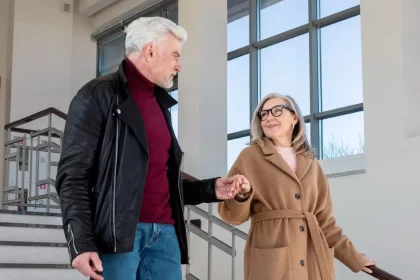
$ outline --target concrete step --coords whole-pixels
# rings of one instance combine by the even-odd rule
[[[62,226],[58,225],[32,224],[2,222],[1,222],[0,223],[0,241],[15,241],[38,242],[46,242],[61,243],[65,243],[66,241],[64,233]]]
[[[70,261],[68,253],[67,244],[65,243],[54,243],[32,242],[10,241],[0,241],[0,263],[5,264],[61,264],[68,265]]]
[[[63,280],[88,280],[89,278],[84,276],[77,271],[73,269],[66,267],[58,267],[55,265],[18,265],[10,264],[8,265],[0,264],[0,280],[54,280],[58,279]]]
[[[61,214],[50,214],[30,212],[23,214],[20,212],[14,211],[0,210],[0,222],[7,223],[33,224],[56,225],[62,225],[62,221]]]

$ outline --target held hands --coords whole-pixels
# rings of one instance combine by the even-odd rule
[[[215,189],[217,198],[221,200],[231,199],[234,198],[237,194],[242,195],[249,193],[251,189],[250,185],[247,179],[242,175],[235,175],[229,178],[219,178],[216,180],[216,184]]]
[[[72,266],[85,276],[88,276],[95,280],[104,280],[104,278],[95,272],[103,272],[102,263],[97,253],[93,252],[87,252],[81,254],[74,259],[72,263]]]

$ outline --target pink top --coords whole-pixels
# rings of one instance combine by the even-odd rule
[[[292,147],[283,147],[275,146],[280,155],[281,155],[286,162],[291,168],[295,173],[296,171],[296,153],[294,148]]]

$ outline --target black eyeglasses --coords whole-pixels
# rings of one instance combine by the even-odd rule
[[[265,110],[260,110],[257,114],[261,121],[262,121],[266,120],[269,115],[270,111],[274,117],[278,117],[282,115],[283,109],[286,109],[292,113],[295,114],[295,111],[291,108],[289,106],[283,105],[277,105],[273,107],[273,108]]]

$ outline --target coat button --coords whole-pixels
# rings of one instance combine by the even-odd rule
[[[299,227],[299,228],[302,233],[304,231],[304,227],[302,226]]]
[[[303,267],[305,263],[302,259],[300,262],[301,267],[302,265]]]
[[[301,197],[302,196],[298,193],[296,193],[295,196],[296,199],[300,199]]]

